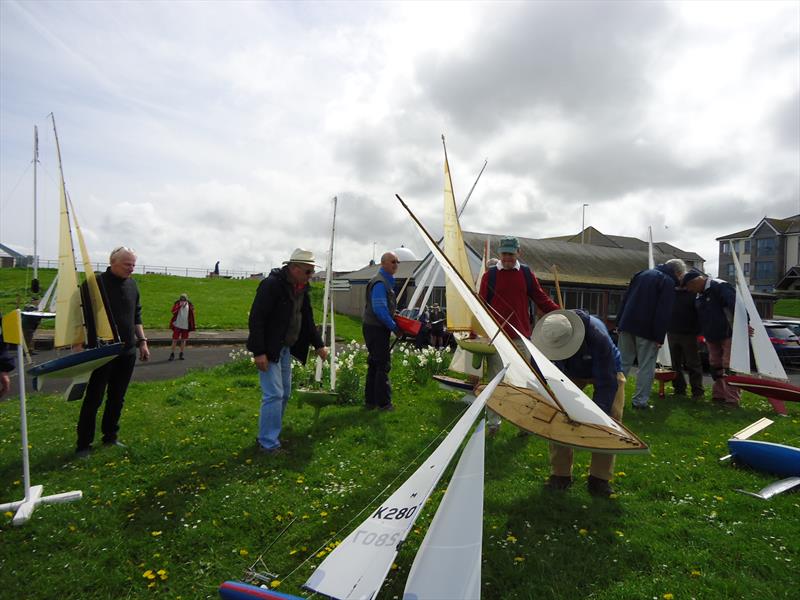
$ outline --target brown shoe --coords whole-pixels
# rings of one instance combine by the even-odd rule
[[[551,475],[547,481],[544,486],[546,490],[555,491],[565,491],[571,486],[573,482],[572,477],[566,476]]]
[[[590,475],[588,478],[587,483],[589,493],[593,496],[607,498],[613,494],[614,494],[614,490],[610,485],[609,481],[595,477]]]

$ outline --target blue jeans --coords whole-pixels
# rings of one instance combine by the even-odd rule
[[[621,356],[622,372],[627,376],[634,361],[638,359],[638,369],[635,389],[632,399],[632,405],[640,407],[644,407],[648,405],[655,373],[658,350],[658,344],[651,340],[625,332],[620,332],[618,345]]]
[[[260,412],[258,441],[261,446],[267,449],[273,449],[281,447],[279,436],[281,432],[283,415],[291,392],[291,356],[289,346],[284,346],[281,350],[278,362],[269,362],[267,371],[259,371],[259,376],[262,393],[262,402]]]

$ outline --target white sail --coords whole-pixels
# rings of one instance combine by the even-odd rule
[[[736,254],[731,252],[736,274],[736,306],[734,316],[733,334],[730,367],[734,370],[744,373],[750,373],[749,346],[751,342],[756,364],[759,374],[782,380],[788,380],[785,370],[770,340],[753,300]],[[748,334],[748,317],[750,326],[753,330],[752,338]]]
[[[672,361],[669,346],[668,334],[665,338],[657,353],[656,363],[662,367],[667,368],[672,368]],[[648,229],[649,234],[648,253],[648,269],[655,269],[654,249],[652,237],[652,229],[650,226]]]
[[[37,308],[41,312],[54,311],[55,308],[56,296],[54,295],[58,279],[57,273],[56,275],[40,301]]]
[[[331,314],[331,322],[329,351],[330,365],[331,370],[330,375],[330,387],[331,391],[336,391],[336,371],[337,367],[335,333],[335,319],[333,318],[334,312],[333,295],[331,294],[330,302]]]
[[[399,546],[406,538],[425,503],[489,398],[506,373],[505,368],[495,377],[467,410],[433,453],[412,475],[408,480],[332,551],[312,574],[303,587],[339,600],[350,599],[371,599],[376,596],[397,554]]]
[[[408,304],[407,308],[412,309],[416,308],[421,296],[428,286],[435,266],[436,266],[436,262],[431,258],[427,263],[426,269],[423,272],[422,277],[417,280],[414,292],[410,301]],[[424,310],[424,302],[422,307]]]
[[[447,490],[416,555],[407,580],[403,600],[476,600],[480,599],[484,482],[484,451],[485,447],[484,420],[481,420],[463,451]]]
[[[60,177],[60,209],[58,282],[56,292],[56,313],[54,339],[54,347],[61,348],[81,344],[85,341],[83,321],[77,272],[71,234],[70,219],[64,182],[62,173]]]

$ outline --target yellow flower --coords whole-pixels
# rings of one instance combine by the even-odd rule
[[[163,491],[158,491],[156,495],[160,497],[161,496],[163,496],[167,494],[167,492],[162,490]]]
[[[157,573],[162,581],[166,580],[168,578],[167,571],[163,569],[161,569],[157,571]]]
[[[249,555],[249,554],[248,550],[243,548],[239,550],[239,554],[244,557]]]
[[[666,593],[661,597],[665,600],[673,600],[674,597],[672,593]]]
[[[295,549],[291,549],[293,550],[290,550],[289,554],[290,556],[296,554],[298,551]]]
[[[616,530],[615,533],[618,537],[624,537],[624,533],[622,531]]]
[[[588,530],[584,528],[581,528],[578,533],[580,534],[578,535],[584,536],[588,535]]]
[[[148,569],[143,573],[142,577],[147,579],[152,580],[156,578],[156,575],[151,571],[153,570]]]
[[[155,581],[151,581],[148,585],[147,587],[150,588],[154,588],[156,586],[156,582]]]
[[[714,496],[715,500],[719,501],[723,501],[724,499],[724,497],[718,496]]]
[[[278,522],[279,520],[279,522],[283,520],[283,516],[282,515],[278,515],[275,517]]]
[[[695,569],[694,568],[691,572],[691,576],[692,578],[696,578],[701,576],[701,572],[699,570]]]
[[[157,537],[161,535],[162,533],[162,531],[152,531],[151,534],[153,537]]]
[[[326,553],[323,549],[322,551],[318,552],[316,556],[317,558],[321,558],[325,556]]]
[[[8,511],[7,510],[4,514],[5,517],[7,518],[11,518],[15,515],[12,512]]]
[[[520,556],[518,556],[514,558],[514,562],[517,563],[519,563],[524,562],[525,558]]]
[[[322,511],[320,514],[321,517],[325,517],[329,515],[328,514],[326,511]]]
[[[517,538],[516,537],[512,535],[508,535],[506,539],[506,541],[513,543],[515,543],[517,542]]]
[[[77,528],[74,524],[70,524],[68,527],[71,532],[73,532],[77,530]]]
[[[276,588],[280,586],[281,585],[281,581],[279,580],[274,580],[270,582],[270,587],[272,588]]]
[[[626,473],[621,471],[615,474],[616,477],[625,477],[626,475]]]

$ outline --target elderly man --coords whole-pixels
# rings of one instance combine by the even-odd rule
[[[86,456],[91,452],[95,434],[97,413],[106,393],[106,401],[101,425],[103,445],[127,447],[118,440],[119,423],[127,390],[136,361],[137,347],[140,360],[149,360],[150,354],[142,323],[140,297],[137,284],[131,277],[135,269],[137,257],[132,249],[122,246],[113,250],[110,255],[110,266],[97,278],[111,320],[124,347],[122,353],[109,362],[95,370],[90,377],[80,411],[77,427],[76,455]]]
[[[672,312],[676,290],[686,270],[686,264],[681,259],[672,259],[651,269],[643,270],[634,275],[624,296],[617,317],[617,328],[619,332],[619,348],[621,355],[623,373],[627,376],[634,362],[638,359],[638,369],[636,386],[632,401],[633,409],[650,409],[649,399],[655,372],[658,349],[663,344]]]
[[[480,296],[493,310],[494,314],[523,356],[528,356],[528,352],[522,340],[518,338],[514,328],[527,338],[530,338],[532,331],[532,316],[530,310],[531,300],[539,310],[546,314],[559,308],[557,304],[545,293],[535,275],[529,266],[519,261],[519,241],[516,237],[508,236],[501,239],[499,247],[500,259],[498,264],[488,269],[484,274],[480,283]],[[491,437],[498,432],[501,420],[498,414],[487,408],[488,433]],[[490,379],[503,368],[502,361],[498,354],[489,355],[487,372]]]
[[[593,401],[607,414],[616,420],[621,421],[625,400],[624,395],[625,377],[622,371],[620,353],[611,338],[605,325],[598,319],[581,310],[561,310],[548,313],[538,321],[533,333],[533,342],[541,352],[581,389],[593,385]],[[573,451],[571,447],[550,443],[551,475],[545,487],[552,490],[564,490],[572,486]],[[609,482],[613,475],[615,455],[603,453],[592,453],[589,475],[587,484],[589,493],[596,496],[609,497],[613,492]]]
[[[725,374],[730,365],[733,317],[735,308],[736,294],[735,288],[729,282],[711,278],[692,268],[683,278],[683,285],[689,292],[698,294],[695,300],[701,329],[706,341],[713,384],[712,391],[712,400],[731,406],[739,406],[740,392],[738,387],[728,384],[725,378]]]
[[[262,395],[257,442],[259,450],[267,454],[282,454],[284,450],[279,437],[282,430],[282,421],[291,391],[291,357],[295,356],[302,364],[306,362],[310,344],[314,347],[317,355],[326,361],[328,350],[316,328],[310,301],[310,281],[315,269],[315,259],[312,251],[296,248],[282,268],[275,268],[259,285],[250,311],[247,347],[254,355],[254,361],[259,373]]]
[[[391,386],[388,375],[391,368],[390,341],[390,332],[401,333],[393,317],[396,311],[395,281],[394,277],[399,265],[398,256],[392,252],[387,252],[382,255],[379,270],[367,285],[364,310],[362,316],[362,330],[368,352],[368,367],[365,386],[365,409],[394,410]]]

